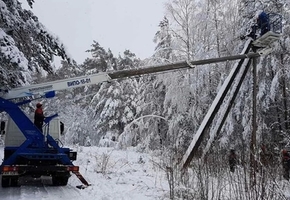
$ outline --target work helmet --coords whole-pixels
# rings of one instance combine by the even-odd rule
[[[43,105],[41,103],[37,103],[36,107],[39,108]]]

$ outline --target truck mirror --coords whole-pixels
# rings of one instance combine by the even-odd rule
[[[61,135],[63,135],[64,129],[64,123],[60,121],[60,131]]]

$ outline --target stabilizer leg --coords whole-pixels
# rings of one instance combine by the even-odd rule
[[[91,184],[88,183],[85,179],[80,173],[79,171],[75,171],[73,172],[77,177],[83,184],[84,185],[75,186],[79,189],[84,189],[91,185]]]

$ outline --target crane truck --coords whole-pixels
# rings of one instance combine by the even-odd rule
[[[6,136],[4,151],[4,158],[0,167],[2,178],[2,187],[19,186],[18,179],[22,176],[51,176],[53,185],[67,185],[69,177],[74,173],[84,185],[78,188],[86,187],[90,185],[79,172],[79,167],[74,165],[73,162],[77,157],[77,153],[69,148],[61,147],[58,140],[60,129],[60,123],[57,119],[57,114],[45,118],[45,126],[47,127],[43,133],[35,126],[31,120],[20,108],[21,105],[27,104],[36,99],[35,97],[47,98],[51,98],[55,96],[56,91],[65,90],[72,88],[81,87],[99,83],[124,78],[179,69],[189,69],[199,65],[229,61],[230,60],[240,60],[239,64],[233,68],[233,72],[229,74],[229,79],[214,102],[210,111],[201,125],[201,131],[196,134],[191,144],[182,161],[183,166],[187,166],[191,160],[199,144],[202,137],[204,128],[213,117],[217,111],[224,97],[233,83],[235,78],[243,64],[244,60],[248,60],[254,58],[270,53],[269,44],[279,40],[280,34],[273,32],[269,32],[260,39],[253,41],[251,37],[246,42],[245,47],[242,53],[237,55],[194,61],[186,61],[135,69],[124,70],[112,72],[101,73],[38,84],[14,88],[10,90],[4,89],[0,89],[0,109],[8,114],[13,122],[9,122],[5,132]],[[259,47],[259,51],[250,52],[249,50],[252,45]],[[4,132],[4,124],[1,122],[1,132]],[[16,142],[11,139],[11,135],[18,138]],[[25,100],[18,102],[14,102],[19,98]]]
[[[73,78],[41,84],[32,85],[9,90],[1,90],[0,101],[0,109],[9,114],[9,119],[6,127],[1,122],[1,133],[5,132],[5,137],[4,158],[1,166],[2,182],[1,180],[2,187],[18,186],[19,177],[26,176],[40,177],[43,176],[52,176],[52,185],[60,186],[67,185],[71,173],[75,174],[86,187],[90,185],[79,172],[79,167],[74,165],[73,162],[77,157],[77,153],[69,148],[60,147],[59,141],[59,136],[63,127],[56,114],[45,118],[44,123],[44,131],[39,130],[32,121],[19,107],[37,99],[28,99],[18,102],[12,101],[13,99],[36,96],[50,98],[55,96],[55,91],[97,83],[101,81],[107,80],[107,76],[98,73],[97,75]]]

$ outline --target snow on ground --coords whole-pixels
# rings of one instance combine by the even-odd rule
[[[80,166],[80,172],[92,186],[82,190],[76,188],[75,186],[82,185],[78,178],[74,175],[70,178],[67,186],[51,186],[51,179],[47,177],[40,179],[20,179],[21,186],[14,188],[4,188],[0,187],[0,199],[3,200],[44,200],[48,199],[53,200],[67,199],[74,200],[88,200],[92,199],[97,200],[126,200],[137,199],[135,200],[165,199],[169,192],[169,188],[165,173],[158,165],[158,159],[147,154],[137,152],[132,149],[122,150],[117,150],[113,148],[97,147],[77,147],[78,157],[74,164]],[[2,161],[3,155],[3,146],[0,149],[0,158]]]

